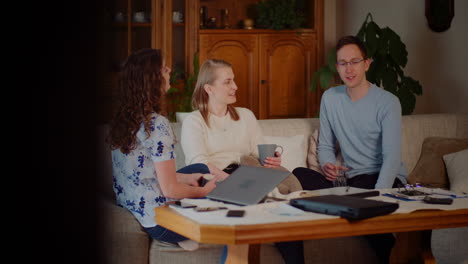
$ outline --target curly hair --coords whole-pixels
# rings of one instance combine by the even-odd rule
[[[131,54],[124,63],[120,76],[120,80],[119,106],[110,124],[110,132],[108,140],[112,149],[120,149],[123,153],[127,154],[136,147],[136,135],[139,130],[142,123],[148,136],[151,134],[150,128],[151,114],[161,112],[161,87],[164,81],[161,72],[163,61],[161,50],[151,49],[142,49]]]

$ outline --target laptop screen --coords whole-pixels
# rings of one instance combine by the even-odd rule
[[[289,176],[290,172],[286,171],[261,167],[246,166],[242,165],[236,170],[225,180],[217,184],[217,187],[212,192],[207,195],[207,198],[220,201],[242,205],[250,205],[259,203],[262,199],[287,177]]]

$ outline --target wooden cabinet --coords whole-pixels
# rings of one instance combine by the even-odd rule
[[[209,58],[222,58],[232,63],[236,82],[239,87],[237,105],[251,109],[259,119],[277,118],[308,117],[316,115],[320,100],[320,89],[311,94],[309,90],[312,73],[322,64],[323,28],[323,0],[300,0],[304,7],[304,12],[308,18],[304,28],[299,30],[241,29],[241,21],[252,16],[248,12],[259,0],[227,0],[223,1],[203,0],[105,0],[104,28],[102,60],[103,77],[97,95],[99,115],[98,120],[104,122],[110,120],[114,108],[118,87],[117,79],[121,64],[132,52],[142,48],[154,48],[163,50],[167,65],[175,72],[193,73],[194,68],[192,63],[195,55],[199,51],[199,64]],[[205,17],[214,17],[219,23],[216,29],[206,29],[200,10],[206,10]],[[229,10],[229,28],[220,29],[223,19],[220,14]],[[183,16],[183,21],[173,21],[173,12],[180,12]]]
[[[260,41],[261,50],[260,57],[260,119],[277,118],[306,117],[315,115],[317,105],[313,104],[314,95],[309,92],[310,82],[312,74],[317,68],[316,39],[314,33],[301,33],[292,32],[281,34],[260,34]]]
[[[224,59],[232,64],[235,77],[235,81],[238,87],[237,96],[237,101],[235,105],[250,108],[258,117],[259,109],[258,101],[259,99],[258,79],[259,63],[259,42],[258,35],[254,34],[237,34],[235,33],[227,34],[223,30],[221,34],[213,34],[211,30],[208,34],[200,33],[200,61],[201,63],[207,59],[212,58]]]
[[[200,62],[212,58],[224,59],[232,64],[238,89],[238,99],[236,106],[246,107],[252,110],[259,119],[305,117],[313,116],[318,110],[317,95],[309,92],[310,82],[313,73],[317,68],[318,63],[317,52],[317,35],[311,30],[301,30],[301,32],[290,30],[277,31],[271,30],[200,30]]]
[[[252,0],[219,1],[205,0],[199,0],[199,6],[205,9],[207,16],[217,21],[222,21],[221,11],[228,9],[230,14],[229,21],[231,28],[227,29],[220,23],[216,24],[216,29],[207,29],[208,25],[198,30],[199,42],[200,65],[205,60],[211,58],[218,58],[226,60],[232,64],[236,82],[238,86],[236,106],[246,107],[252,110],[259,119],[307,117],[316,116],[319,110],[321,93],[320,89],[310,93],[310,82],[313,74],[323,62],[323,0],[298,0],[297,3],[306,18],[303,28],[295,30],[249,29],[242,29],[242,20],[246,18],[253,18],[250,12],[258,1]]]
[[[98,122],[105,122],[109,121],[115,108],[116,99],[118,95],[118,73],[124,60],[133,52],[143,48],[149,48],[162,49],[167,65],[175,71],[176,69],[183,72],[193,68],[190,63],[197,48],[197,39],[196,34],[198,27],[198,14],[192,10],[198,9],[198,2],[190,0],[106,0],[103,18],[102,52],[99,54],[102,65],[102,76],[97,94],[98,112]],[[173,21],[173,12],[181,12],[183,21]]]

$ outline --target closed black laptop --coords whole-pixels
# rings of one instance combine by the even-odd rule
[[[339,216],[351,220],[356,220],[389,214],[395,211],[400,206],[396,203],[372,200],[358,197],[334,195],[324,195],[320,196],[292,199],[290,202],[291,205],[300,209],[307,211]]]

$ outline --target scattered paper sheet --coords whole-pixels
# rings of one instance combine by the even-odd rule
[[[328,219],[339,218],[335,216],[303,211],[289,205],[287,200],[297,198],[320,195],[337,194],[337,195],[358,193],[371,191],[371,190],[349,187],[336,187],[334,188],[325,189],[314,191],[298,191],[281,197],[287,201],[278,201],[262,203],[248,206],[240,206],[207,199],[184,199],[181,201],[201,207],[227,207],[227,209],[204,212],[197,212],[192,208],[172,208],[181,214],[201,224],[226,225],[239,225],[272,223],[324,219]],[[383,195],[396,190],[397,189],[379,189],[381,195],[367,198],[382,201],[398,203],[400,207],[393,213],[408,213],[420,210],[445,210],[468,209],[468,197],[462,198],[455,198],[451,205],[429,204],[419,201],[404,201]],[[225,217],[228,210],[245,210],[245,217],[235,218]],[[445,190],[439,189],[434,189],[434,193],[438,193],[446,195],[456,195],[456,197],[462,197],[462,194],[455,194]]]

